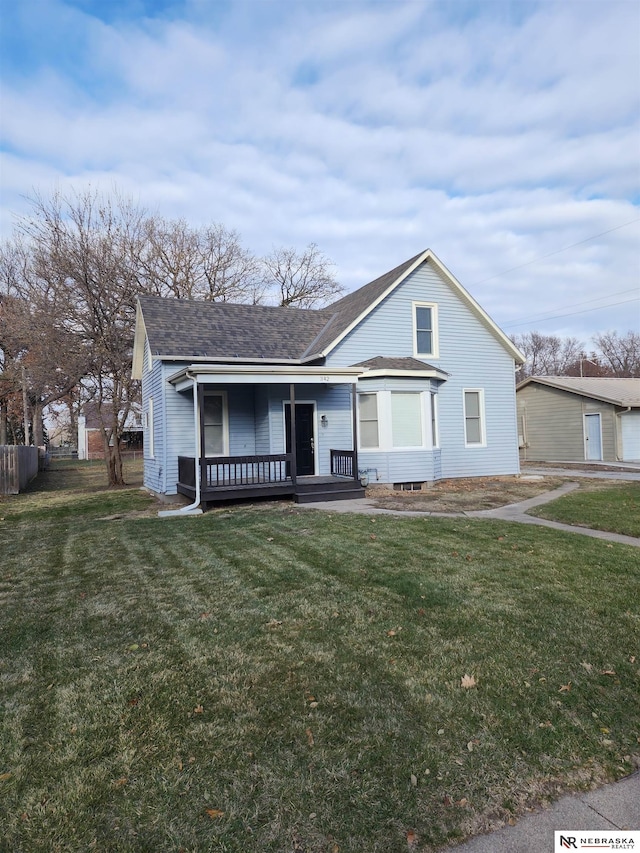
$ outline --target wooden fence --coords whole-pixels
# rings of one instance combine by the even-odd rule
[[[31,446],[0,446],[0,494],[10,495],[17,494],[25,489],[29,482],[37,475],[39,468],[39,448]]]

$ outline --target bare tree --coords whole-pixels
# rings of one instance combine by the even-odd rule
[[[31,304],[46,309],[55,320],[55,327],[59,336],[74,341],[73,354],[82,361],[83,384],[96,402],[99,414],[109,483],[116,486],[124,483],[120,442],[131,405],[139,396],[138,384],[131,379],[131,363],[136,296],[139,289],[136,260],[140,255],[144,237],[144,214],[126,199],[102,197],[90,191],[66,197],[56,194],[49,200],[37,197],[33,200],[31,216],[20,219],[19,229],[29,247],[28,261],[25,265],[22,287]],[[55,364],[61,368],[69,352],[59,348]],[[64,373],[71,373],[68,362]]]
[[[593,340],[599,351],[601,358],[610,369],[612,375],[616,377],[640,377],[640,333],[631,330],[622,336],[615,331],[610,331],[593,336]]]
[[[575,338],[562,338],[551,335],[543,335],[537,332],[530,332],[524,334],[511,336],[512,342],[526,355],[526,362],[518,371],[516,375],[517,381],[521,381],[529,376],[560,375],[568,375],[570,367],[579,360],[583,350],[583,345]]]
[[[239,235],[219,224],[197,229],[192,228],[183,220],[169,220],[153,216],[145,221],[145,241],[139,260],[140,273],[143,278],[140,283],[140,290],[163,296],[211,301],[259,302],[261,281],[259,275],[260,269],[258,261],[241,243]]]
[[[279,248],[263,259],[263,278],[266,286],[275,292],[277,301],[280,306],[293,306],[303,308],[321,307],[334,297],[343,292],[343,288],[337,281],[332,272],[333,263],[319,250],[316,244],[312,243],[300,254],[291,248]]]

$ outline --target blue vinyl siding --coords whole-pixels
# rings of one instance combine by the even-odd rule
[[[352,365],[376,356],[401,357],[413,356],[413,302],[429,302],[438,305],[439,357],[424,359],[449,374],[446,381],[438,383],[438,419],[440,444],[439,461],[431,453],[429,461],[424,460],[424,451],[415,452],[415,472],[431,471],[425,479],[519,473],[515,394],[514,359],[467,303],[441,276],[433,266],[425,264],[414,272],[329,354],[326,364],[340,366]],[[484,388],[486,424],[486,447],[465,448],[463,388]],[[374,467],[387,470],[383,483],[422,479],[422,475],[402,477],[401,472],[409,472],[411,464],[404,461],[405,452],[391,451],[385,464],[379,457]],[[361,451],[361,467],[365,466],[365,454]],[[373,387],[371,380],[366,382],[366,388]]]
[[[169,377],[177,372],[183,365],[176,363],[164,363],[165,425],[167,439],[167,448],[164,465],[165,473],[163,488],[164,494],[173,495],[177,493],[176,485],[178,480],[178,456],[188,456],[193,457],[195,452],[195,434],[193,395],[191,391],[178,393],[173,385],[167,381]]]
[[[330,449],[353,450],[351,402],[351,385],[326,386],[298,384],[295,389],[296,403],[313,403],[315,407],[315,461],[317,474],[330,474]],[[282,453],[285,449],[284,418],[283,413],[284,402],[290,401],[290,390],[288,385],[273,385],[267,389],[271,445],[269,453]],[[328,425],[324,428],[321,424],[322,414],[326,415]]]
[[[227,396],[229,424],[229,456],[252,455],[256,453],[256,439],[254,401],[254,386],[227,386]]]

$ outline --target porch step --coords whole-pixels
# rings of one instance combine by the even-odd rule
[[[352,486],[348,488],[328,489],[325,487],[310,491],[307,490],[295,493],[294,498],[295,503],[310,503],[320,501],[330,501],[360,499],[365,497],[365,489],[360,486]]]

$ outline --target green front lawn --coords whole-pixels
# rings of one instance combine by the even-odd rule
[[[640,744],[640,593],[637,549],[541,528],[481,520],[341,515],[297,508],[287,503],[227,508],[197,517],[157,519],[137,490],[77,492],[83,476],[73,485],[54,468],[41,484],[59,479],[61,487],[0,502],[0,800],[0,836],[8,851],[61,851],[341,853],[427,851],[516,816],[533,803],[631,772]]]
[[[640,537],[640,482],[628,482],[612,485],[611,482],[592,481],[587,483],[582,483],[579,489],[551,503],[540,506],[529,513],[536,516],[564,523],[592,528],[636,537]]]

